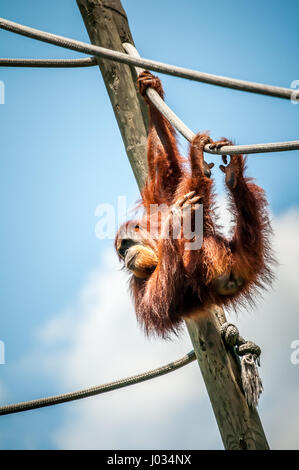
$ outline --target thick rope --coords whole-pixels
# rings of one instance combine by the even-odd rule
[[[209,144],[205,146],[204,151],[211,154],[227,155],[240,154],[245,154],[294,150],[299,149],[299,140],[295,141],[247,145],[224,146],[219,150],[211,150]],[[195,138],[195,133],[187,127],[175,113],[169,108],[165,102],[154,89],[148,88],[146,91],[147,96],[156,107],[183,136],[190,142]],[[135,47],[128,43],[123,43],[123,46],[126,51],[131,57],[138,58],[139,54]],[[144,70],[141,68],[135,67],[137,75],[138,75]]]
[[[129,56],[126,54],[57,35],[45,32],[10,21],[0,17],[0,28],[25,36],[65,48],[119,62],[140,67],[162,73],[172,75],[197,81],[244,91],[266,95],[288,99],[295,99],[299,97],[299,92],[293,89],[263,84],[220,76],[215,75],[175,66],[151,60]]]
[[[185,78],[231,88],[285,98],[295,99],[296,90],[260,84],[207,74],[141,58],[136,50],[135,54],[126,54],[96,46],[49,33],[25,26],[0,18],[0,28],[35,39],[69,49],[97,56],[127,64]],[[207,144],[205,151],[211,154],[216,154],[223,155],[228,154],[232,155],[238,153],[247,154],[294,150],[299,149],[299,140],[295,141],[273,143],[259,144],[244,146],[225,146],[218,150],[211,150]],[[191,141],[195,134],[180,121],[178,125],[179,118],[168,108],[168,115],[170,112],[175,119],[173,122],[168,118],[187,140]],[[160,109],[162,99],[158,96],[152,98],[154,104]],[[156,104],[160,99],[160,104]]]
[[[15,58],[17,59],[9,58],[0,58],[0,67],[36,67],[59,68],[89,67],[97,65],[97,61],[95,57],[87,57],[89,58],[71,59],[31,59]]]
[[[158,368],[130,377],[105,384],[73,392],[47,397],[19,403],[11,404],[0,407],[0,415],[5,415],[54,405],[84,398],[100,394],[118,389],[141,382],[160,376],[167,374],[184,366],[194,361],[196,357],[193,350],[181,358],[175,361]]]

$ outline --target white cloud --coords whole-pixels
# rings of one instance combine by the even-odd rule
[[[41,358],[43,369],[51,373],[66,391],[110,381],[162,365],[183,355],[192,349],[187,333],[171,342],[146,339],[137,326],[130,299],[128,295],[126,274],[120,271],[113,252],[104,257],[102,266],[91,273],[73,305],[44,326],[38,335],[38,347],[46,346],[46,355]],[[110,393],[64,405],[64,422],[52,435],[56,448],[72,449],[103,448],[107,449],[168,448],[222,448],[221,441],[197,363],[192,364],[166,376]],[[299,448],[297,426],[299,415],[297,404],[299,390],[298,367],[290,363],[290,344],[295,339],[299,339],[299,318],[298,314],[299,294],[297,275],[299,220],[299,210],[294,209],[274,219],[276,250],[280,263],[277,273],[278,278],[272,292],[265,294],[264,299],[254,311],[240,313],[237,318],[231,317],[238,325],[243,336],[257,342],[263,349],[261,373],[265,389],[260,405],[260,413],[271,448]]]
[[[120,270],[114,252],[103,258],[103,266],[91,273],[74,304],[47,324],[38,332],[38,340],[47,350],[47,355],[41,358],[42,368],[58,380],[65,390],[78,389],[132,375],[165,364],[182,356],[193,348],[186,334],[179,340],[165,342],[161,340],[148,340],[138,328],[127,288],[127,275]],[[171,446],[171,428],[175,429],[177,416],[184,413],[185,404],[200,399],[205,395],[204,386],[196,362],[169,375],[124,389],[81,401],[66,407],[64,426],[55,433],[53,438],[58,448],[133,448]]]

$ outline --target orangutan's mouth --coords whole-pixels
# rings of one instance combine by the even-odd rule
[[[136,251],[130,254],[128,253],[129,251],[128,249],[128,251],[125,258],[125,264],[126,268],[130,269],[134,263],[134,261],[138,253]]]

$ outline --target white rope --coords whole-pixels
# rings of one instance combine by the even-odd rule
[[[204,149],[206,153],[223,155],[227,154],[231,155],[236,154],[247,154],[271,152],[294,150],[299,149],[299,140],[295,141],[271,143],[247,145],[225,146],[218,150],[211,150],[207,144]],[[148,97],[157,108],[182,135],[183,135],[190,143],[196,134],[186,126],[181,120],[167,105],[164,101],[154,89],[148,88],[146,92]],[[138,58],[139,56],[138,52],[132,44],[127,43],[123,43],[123,46],[126,51],[131,57]],[[143,69],[135,67],[137,75],[139,75]]]
[[[65,48],[107,59],[114,60],[123,63],[140,67],[162,73],[172,75],[197,81],[244,91],[273,96],[288,99],[295,99],[299,96],[299,92],[293,89],[286,88],[235,79],[201,72],[142,58],[133,57],[126,54],[57,35],[49,33],[33,28],[29,27],[1,18],[0,19],[0,28],[25,36]]]

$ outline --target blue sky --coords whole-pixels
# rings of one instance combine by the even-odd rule
[[[128,162],[109,100],[99,70],[94,67],[81,69],[34,69],[0,68],[0,79],[5,83],[5,104],[0,106],[1,150],[0,162],[1,258],[0,339],[5,342],[6,364],[0,366],[0,395],[5,403],[81,388],[125,375],[126,365],[118,363],[114,377],[98,365],[89,368],[90,359],[87,355],[81,366],[88,369],[89,375],[74,375],[71,351],[83,345],[78,325],[84,330],[90,318],[90,312],[86,310],[86,321],[75,313],[70,321],[69,314],[79,307],[83,289],[99,279],[111,278],[123,293],[118,295],[126,302],[125,283],[110,256],[113,240],[98,240],[95,235],[95,210],[99,203],[116,204],[118,195],[125,195],[131,205],[138,197],[138,189]],[[150,4],[134,0],[122,0],[136,45],[142,57],[192,68],[205,72],[288,87],[299,78],[298,56],[298,1],[287,1],[287,9],[278,1],[197,1],[155,0]],[[298,119],[299,107],[288,101],[230,90],[161,75],[166,93],[166,101],[193,131],[210,129],[213,138],[225,136],[240,144],[296,140],[299,133]],[[86,415],[81,414],[85,404],[79,403],[0,418],[1,449],[80,447],[85,445],[84,438],[78,434],[77,441],[63,440],[75,419],[93,428]],[[292,247],[297,228],[299,151],[248,156],[248,171],[267,192],[273,217],[277,219],[277,230],[285,244]],[[88,36],[75,1],[1,0],[0,15],[7,19],[50,32],[89,42]],[[109,431],[110,441],[94,442],[94,447],[134,447],[134,431],[140,449],[151,442],[157,446],[188,448],[188,444],[202,448],[222,448],[211,410],[203,405],[207,399],[202,395],[199,415],[206,430],[196,444],[182,435],[154,441],[140,431],[147,427],[140,417],[138,434],[132,423],[132,441],[125,440],[121,417]],[[141,336],[136,325],[133,311],[128,302],[125,308],[130,328],[130,357],[131,372],[163,363],[176,358],[179,350],[167,349],[164,344],[151,342]],[[0,57],[70,58],[82,55],[0,30]],[[110,356],[104,347],[109,330],[104,324],[94,336],[95,357]],[[169,413],[169,420],[176,425],[192,415],[191,408],[180,406]],[[293,366],[289,371],[284,398],[298,386],[298,369]],[[295,286],[282,308],[292,315]],[[291,339],[299,336],[294,330],[297,320],[292,316],[291,336],[286,335],[285,355]],[[269,394],[263,403],[267,414],[273,412],[274,398]],[[214,170],[218,193],[223,193],[223,179],[220,171]],[[120,399],[126,407],[135,393],[123,391]],[[115,316],[112,330],[122,323],[119,311],[111,309]],[[184,397],[197,400],[189,390],[187,378]],[[186,351],[188,338],[179,345],[182,355]],[[288,234],[283,224],[286,219],[294,230]],[[255,334],[253,314],[247,328]],[[181,151],[186,151],[187,144],[180,138]],[[102,403],[109,398],[98,397],[94,405]],[[287,252],[285,260],[296,258],[294,253]],[[294,278],[285,284],[293,287]],[[268,431],[273,431],[269,420]],[[151,357],[158,362],[152,365]],[[74,347],[74,336],[78,341]]]

